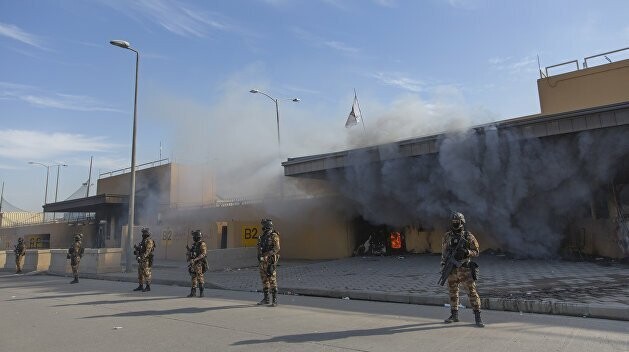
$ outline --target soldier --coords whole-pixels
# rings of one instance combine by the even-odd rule
[[[151,290],[150,285],[152,277],[151,273],[151,269],[153,262],[153,253],[155,246],[154,241],[150,238],[151,234],[148,228],[142,228],[142,240],[138,245],[134,245],[134,253],[138,262],[138,276],[139,286],[132,291],[138,291],[147,292]]]
[[[276,267],[279,259],[280,243],[279,233],[273,230],[273,225],[271,219],[262,219],[261,223],[263,232],[259,237],[257,242],[259,265],[259,270],[263,286],[264,297],[257,305],[269,304],[269,290],[272,294],[272,305],[273,307],[277,306],[277,278]]]
[[[207,246],[205,242],[201,240],[202,234],[200,230],[195,230],[191,232],[194,242],[192,247],[185,246],[187,250],[188,270],[191,276],[191,293],[186,297],[194,297],[196,293],[197,283],[199,287],[199,297],[204,297],[204,273],[208,270],[207,255]]]
[[[83,234],[79,233],[74,235],[74,243],[69,247],[68,251],[67,258],[71,260],[71,266],[74,278],[70,283],[74,284],[79,282],[78,278],[78,274],[80,261],[84,252],[84,249],[82,243],[82,235]]]
[[[15,246],[14,250],[15,256],[16,270],[16,274],[18,274],[22,273],[22,269],[24,262],[26,251],[26,250],[25,246],[23,242],[23,238],[19,237],[21,238],[18,238],[18,242]]]
[[[445,264],[448,254],[454,255],[454,259],[461,263],[460,267],[454,267],[447,277],[451,311],[451,315],[443,322],[447,323],[458,322],[459,290],[459,284],[463,284],[467,291],[470,303],[473,309],[475,317],[475,322],[478,327],[484,327],[480,313],[481,302],[477,290],[475,281],[477,277],[476,272],[477,264],[471,261],[471,257],[477,257],[479,254],[479,245],[476,239],[470,232],[465,230],[465,219],[462,213],[453,212],[451,218],[451,229],[443,236],[441,261],[442,269]],[[457,249],[455,253],[451,253],[456,247]],[[460,240],[464,242],[459,245]]]

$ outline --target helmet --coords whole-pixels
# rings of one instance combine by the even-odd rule
[[[142,235],[142,237],[147,237],[151,236],[151,234],[149,228],[143,228],[141,229]]]
[[[75,241],[79,241],[82,240],[82,234],[80,233],[78,233],[74,235],[74,239]]]
[[[18,238],[18,242],[21,243],[23,242],[23,238],[19,237],[21,238]]]
[[[200,239],[202,236],[202,234],[200,230],[193,230],[191,233],[192,236],[195,241],[198,239]]]
[[[264,232],[273,230],[273,224],[271,219],[263,219],[261,221],[262,229]]]
[[[452,212],[451,219],[451,228],[457,231],[462,230],[465,224],[465,219],[463,214],[459,212]]]

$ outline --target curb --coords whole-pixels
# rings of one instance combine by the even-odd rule
[[[629,307],[618,305],[588,304],[553,301],[547,301],[495,298],[481,298],[481,305],[482,309],[488,310],[557,315],[629,321]],[[292,287],[284,287],[279,290],[281,294],[336,298],[397,303],[437,306],[444,306],[450,302],[447,296],[430,296],[407,293],[401,293],[361,290],[338,290],[314,288]],[[82,273],[81,278],[95,279],[108,281],[137,282],[136,277],[122,276],[113,276],[109,274],[92,274]],[[152,283],[156,284],[176,286],[189,287],[190,283],[186,280],[153,278]],[[207,281],[205,287],[211,289],[254,292],[259,290],[237,289],[229,288]],[[66,274],[42,271],[36,274],[70,277]]]

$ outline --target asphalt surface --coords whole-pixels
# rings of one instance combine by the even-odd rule
[[[441,322],[448,314],[448,308],[440,307],[328,298],[280,295],[280,306],[275,308],[255,306],[261,295],[251,292],[207,289],[205,298],[184,298],[190,290],[179,286],[153,285],[153,291],[145,293],[132,292],[135,283],[84,279],[75,285],[68,284],[68,278],[43,275],[13,275],[5,272],[0,274],[0,350],[8,352],[73,351],[283,351],[569,351],[629,351],[629,322],[586,318],[494,311],[485,311],[482,315],[488,327],[482,329],[474,326],[472,312],[468,309],[461,309],[462,323],[446,325]]]
[[[594,317],[629,321],[629,265],[612,261],[576,262],[557,260],[515,260],[508,257],[484,254],[477,260],[480,265],[480,277],[477,283],[483,309],[536,313]],[[385,257],[356,257],[325,261],[291,261],[281,260],[278,269],[278,283],[281,293],[341,298],[441,306],[448,303],[447,287],[437,285],[439,262],[439,255],[405,255]],[[220,270],[206,273],[206,287],[252,292],[260,289],[260,280],[257,266],[248,268]],[[153,270],[153,282],[160,284],[190,286],[190,280],[185,262],[172,262],[156,261]],[[85,277],[107,280],[137,282],[137,273],[80,274]],[[460,303],[465,306],[470,305],[463,289]]]

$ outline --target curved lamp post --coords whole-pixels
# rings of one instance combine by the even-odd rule
[[[268,94],[262,91],[255,89],[251,89],[250,92],[255,94],[258,93],[263,95],[267,97],[275,103],[276,113],[277,134],[278,148],[278,157],[281,164],[282,159],[281,152],[280,126],[279,103],[279,98],[274,98]],[[280,193],[281,198],[284,198],[284,187],[282,181],[280,177],[279,183]],[[284,99],[294,102],[298,102],[301,100],[298,98],[294,98],[290,99]]]
[[[250,92],[255,94],[258,93],[263,95],[267,97],[272,100],[275,104],[276,110],[276,117],[277,131],[278,149],[279,155],[281,160],[281,143],[280,136],[279,109],[279,105],[278,103],[279,99],[275,98],[264,92],[256,89],[251,89]],[[298,98],[294,98],[290,99],[285,99],[294,102],[298,102],[301,100]]]
[[[131,180],[129,198],[128,233],[128,242],[126,252],[126,264],[125,268],[126,272],[132,272],[132,259],[133,233],[134,217],[135,195],[135,164],[136,142],[137,116],[137,103],[138,81],[139,52],[131,47],[129,42],[121,40],[111,40],[110,44],[135,52],[136,56],[135,85],[134,108],[133,123],[132,142],[131,165]]]

